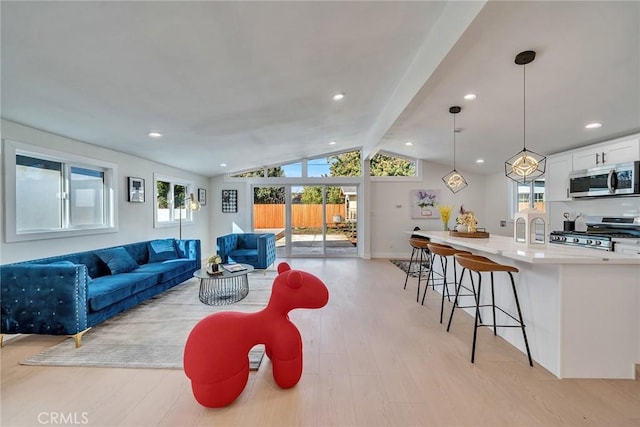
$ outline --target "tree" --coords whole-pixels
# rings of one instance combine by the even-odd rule
[[[285,204],[285,191],[284,187],[267,186],[269,187],[254,187],[254,204]],[[284,172],[280,166],[277,167],[267,168],[267,177],[280,177],[284,176]],[[243,177],[264,177],[263,169],[245,173],[237,175]]]
[[[285,187],[279,187],[271,186],[269,187],[254,187],[254,204],[285,204]]]
[[[300,202],[306,204],[322,204],[322,186],[304,186]],[[341,192],[341,187],[335,186],[328,186],[326,194],[326,204],[340,204],[344,203],[345,199]]]
[[[234,175],[234,177],[246,178],[259,177],[264,177],[264,168],[260,168],[253,171],[246,172]],[[275,167],[269,168],[267,170],[267,177],[280,177],[284,176],[284,170],[279,166]]]
[[[301,203],[306,204],[322,204],[322,186],[305,186],[302,193],[301,198]]]
[[[161,181],[157,181],[157,195],[158,193],[157,201],[159,209],[168,209],[169,207],[168,202],[169,186],[168,182]]]
[[[371,176],[415,176],[415,164],[407,160],[400,158],[378,153],[370,161]]]
[[[330,163],[330,176],[359,176],[362,174],[361,169],[361,155],[359,150],[355,151],[343,153],[337,155],[329,156],[328,159]]]
[[[331,186],[332,187],[327,187],[327,196],[326,196],[328,205],[329,204],[342,204],[346,201],[341,191],[341,187]]]
[[[378,153],[371,159],[370,166],[370,172],[371,176],[415,176],[415,164],[408,160],[385,154]],[[330,164],[330,176],[361,176],[361,158],[360,151],[354,151],[331,156],[329,158]]]

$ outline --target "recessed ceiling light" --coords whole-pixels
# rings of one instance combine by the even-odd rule
[[[406,144],[404,145],[409,146],[413,146],[413,143],[410,141],[404,143]]]
[[[344,99],[345,95],[344,93],[338,93],[332,96],[334,101],[338,101]]]
[[[477,159],[476,162],[478,164],[482,164],[486,161],[485,160],[480,158],[481,159]]]
[[[149,133],[148,131],[148,136],[154,138],[159,138],[163,136],[161,133],[154,131],[150,131]]]
[[[330,140],[329,145],[335,145],[338,143],[335,141],[331,141]]]
[[[464,99],[467,100],[474,100],[478,97],[476,96],[478,95],[471,93],[464,95]]]
[[[225,163],[221,163],[220,165],[221,167],[225,167],[228,165]]]
[[[590,123],[585,126],[586,129],[596,129],[602,127],[602,123],[594,122],[592,123]]]

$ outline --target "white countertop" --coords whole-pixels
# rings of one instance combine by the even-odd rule
[[[526,244],[516,243],[512,237],[493,235],[488,238],[466,238],[450,236],[449,232],[439,231],[419,230],[415,231],[407,231],[407,233],[428,237],[436,243],[440,242],[489,254],[499,255],[519,261],[536,264],[623,264],[640,265],[640,256],[618,254],[601,250],[588,248],[567,246],[559,244],[548,243],[544,245],[528,246]]]

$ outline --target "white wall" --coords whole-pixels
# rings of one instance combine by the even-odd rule
[[[252,196],[249,183],[240,182],[233,182],[229,183],[224,181],[224,176],[218,176],[210,179],[210,187],[212,191],[208,198],[209,206],[209,213],[211,220],[210,226],[211,250],[216,252],[216,237],[234,232],[251,232],[253,229],[251,208],[252,206]],[[222,213],[222,190],[238,190],[238,213]]]
[[[153,173],[160,173],[193,181],[197,188],[209,189],[207,178],[161,164],[118,152],[106,149],[39,130],[2,119],[2,138],[84,156],[118,164],[118,199],[116,205],[116,210],[118,217],[118,232],[66,238],[6,243],[5,239],[4,210],[13,206],[7,206],[4,194],[4,184],[0,185],[3,209],[2,214],[2,241],[0,245],[0,264],[51,256],[159,238],[178,237],[178,227],[154,228],[153,219],[155,202],[153,198]],[[203,256],[210,252],[208,234],[209,210],[209,202],[202,210],[194,214],[194,225],[183,225],[183,238],[201,238]],[[127,176],[145,178],[145,203],[127,203]],[[4,169],[1,174],[4,183]]]
[[[442,204],[455,206],[448,225],[452,228],[455,224],[455,218],[461,205],[467,210],[474,211],[478,220],[478,226],[488,228],[491,219],[487,214],[485,197],[486,189],[486,177],[469,173],[464,171],[460,171],[468,182],[468,187],[455,194],[446,188],[441,178],[450,171],[450,167],[424,161],[422,162],[423,178],[422,182],[399,182],[371,181],[371,228],[371,258],[386,258],[409,257],[411,250],[408,242],[409,236],[405,231],[411,230],[416,226],[426,230],[442,230],[443,226],[441,219],[411,219],[411,190],[422,189],[433,189],[440,190]]]
[[[506,177],[503,173],[498,173],[486,176],[485,193],[485,208],[486,218],[485,227],[490,234],[495,234],[509,236],[513,236],[513,224],[510,209],[510,193],[512,189],[512,181]],[[505,226],[500,226],[500,221],[507,221]]]

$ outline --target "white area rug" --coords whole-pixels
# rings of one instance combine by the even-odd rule
[[[150,368],[183,369],[183,352],[187,337],[197,322],[209,314],[222,311],[256,312],[265,307],[271,294],[271,288],[276,270],[249,272],[249,284],[250,292],[246,298],[237,303],[224,306],[211,306],[201,303],[198,297],[199,283],[198,279],[191,279],[93,328],[83,336],[81,348],[76,349],[74,340],[70,338],[53,347],[22,361],[23,365],[105,367],[120,368]],[[264,345],[258,345],[253,348],[249,354],[251,370],[257,370],[264,355]]]

